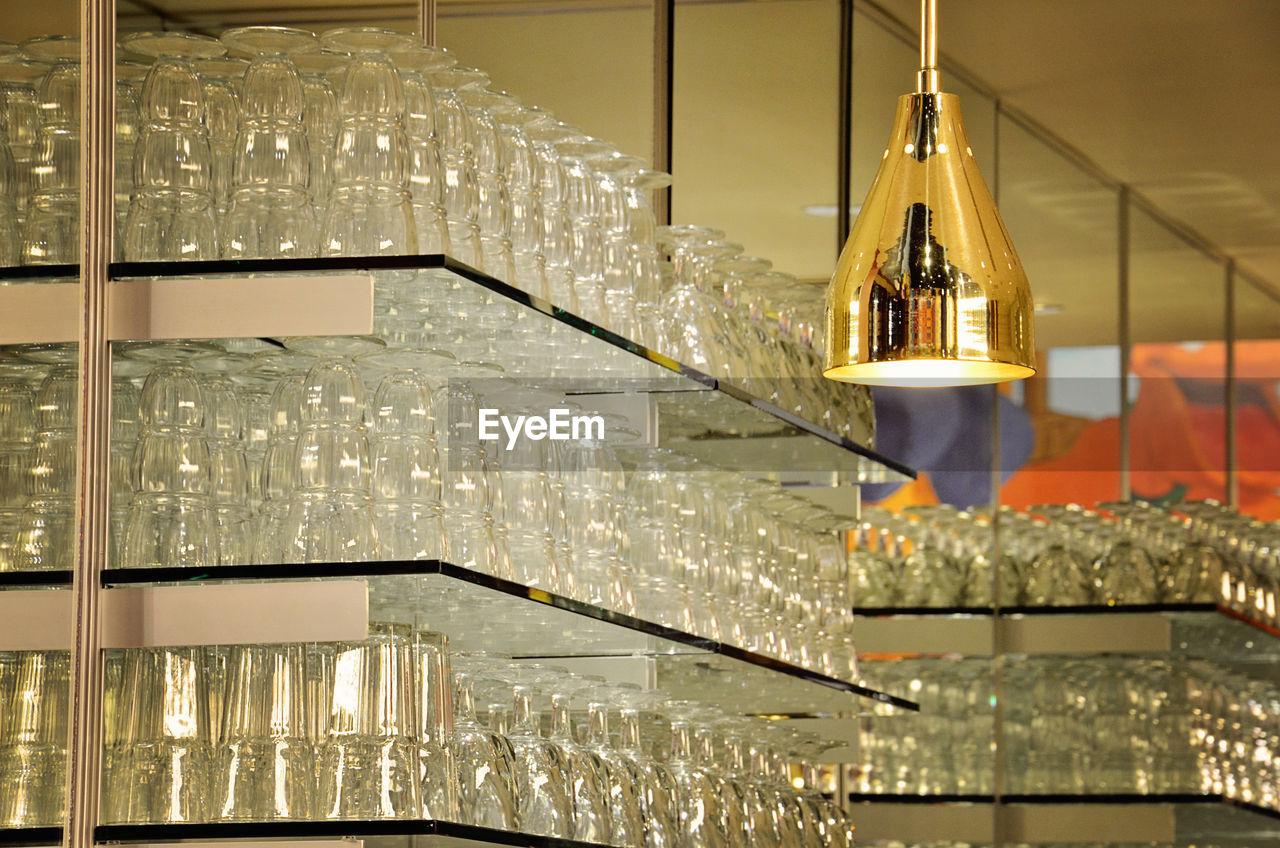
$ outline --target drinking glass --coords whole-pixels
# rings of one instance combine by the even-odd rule
[[[229,680],[221,736],[215,754],[216,782],[213,813],[225,820],[304,820],[311,817],[316,761],[306,714],[306,650],[300,645],[234,645],[229,654]]]
[[[514,276],[510,282],[528,293],[544,298],[550,298],[545,257],[542,252],[544,229],[542,197],[541,162],[533,142],[523,125],[523,109],[515,98],[505,93],[486,91],[475,93],[497,123],[505,165],[504,173],[510,212],[508,231],[510,237]]]
[[[250,477],[245,446],[245,416],[239,393],[230,376],[248,365],[247,358],[228,356],[195,361],[194,366],[202,372],[202,390],[207,409],[205,430],[209,454],[210,476],[210,498],[216,517],[218,563],[223,565],[244,564],[252,562],[253,546],[253,517],[250,498]]]
[[[730,844],[722,824],[721,798],[714,784],[695,758],[693,732],[688,718],[677,708],[670,723],[672,736],[667,766],[671,773],[676,786],[681,832],[691,845],[701,848],[727,848]]]
[[[613,830],[610,797],[609,773],[605,762],[591,749],[578,743],[572,726],[570,709],[573,696],[586,683],[564,673],[552,673],[541,676],[544,688],[550,691],[551,703],[551,721],[549,738],[564,754],[565,773],[564,784],[568,788],[573,810],[573,838],[581,841],[608,844]]]
[[[369,443],[366,427],[367,408],[364,385],[350,357],[385,346],[376,339],[319,337],[285,340],[289,348],[321,356],[303,380],[301,399],[301,425],[294,454],[293,485],[281,534],[280,562],[347,562],[378,558],[379,550],[370,490],[371,472]]]
[[[16,568],[17,543],[23,508],[33,489],[34,480],[31,473],[36,427],[36,419],[32,393],[24,382],[14,379],[0,380],[0,572],[11,571]]]
[[[458,773],[458,792],[460,812],[463,821],[478,826],[506,830],[515,829],[517,820],[517,786],[515,766],[509,746],[503,738],[478,723],[475,712],[475,681],[468,673],[455,673],[454,729],[452,747]]]
[[[179,32],[134,32],[122,40],[123,48],[155,59],[142,87],[140,109],[142,121],[134,158],[134,188],[125,230],[125,257],[130,260],[193,260],[219,257],[213,183],[213,158],[206,121],[204,93],[194,61],[222,56],[226,49],[212,38]]]
[[[469,85],[481,85],[485,78],[441,67],[425,72],[433,90],[435,105],[435,132],[438,138],[442,172],[442,200],[446,214],[450,248],[455,258],[480,270],[485,270],[485,256],[481,241],[479,183],[475,153],[475,131],[471,116],[459,96],[459,89]]]
[[[436,126],[436,106],[434,93],[426,74],[431,71],[451,67],[457,60],[444,49],[420,46],[409,49],[391,51],[391,59],[400,73],[405,95],[405,127],[409,148],[409,181],[420,252],[428,254],[450,253],[448,218],[443,198],[444,178],[439,135]]]
[[[440,360],[411,351],[391,351],[360,356],[357,365],[378,378],[372,404],[371,469],[375,519],[382,555],[389,559],[447,559],[447,543],[442,502],[441,465],[434,427],[432,389],[421,375]]]
[[[563,781],[565,772],[564,751],[541,736],[539,713],[534,709],[535,689],[515,678],[512,728],[504,735],[514,754],[517,815],[517,828],[522,832],[550,837],[573,838],[573,806],[568,793],[569,788]]]
[[[241,119],[240,89],[249,62],[233,56],[198,60],[194,63],[200,78],[205,100],[205,122],[208,130],[211,155],[210,182],[220,227],[229,208],[231,196],[235,142]]]
[[[641,712],[664,698],[660,692],[620,685],[614,688],[613,699],[619,706],[619,725],[618,747],[634,777],[645,826],[643,844],[648,848],[670,848],[680,843],[680,821],[678,787],[671,773],[644,748],[642,738]]]
[[[33,158],[34,189],[27,209],[21,244],[21,261],[25,264],[52,264],[77,262],[79,249],[78,224],[80,131],[79,116],[81,80],[78,39],[71,36],[44,36],[23,41],[22,52],[27,58],[53,64],[39,84],[37,95],[39,121]]]
[[[71,569],[74,550],[75,420],[78,397],[78,380],[76,367],[68,365],[57,365],[49,370],[35,396],[36,423],[27,489],[31,495],[22,507],[17,534],[14,571]]]
[[[12,828],[60,826],[65,817],[66,751],[70,658],[67,652],[33,651],[8,655],[0,660],[0,692],[8,705],[0,723],[0,784],[6,788],[0,795],[0,824]]]
[[[28,213],[31,196],[36,186],[35,166],[40,122],[37,87],[48,71],[46,64],[25,58],[20,48],[0,58],[0,113],[5,125],[4,140],[12,159],[11,181],[7,195],[14,203],[13,233],[9,236],[11,249],[18,252],[12,256],[11,264],[28,261],[23,254],[23,229]]]
[[[452,821],[459,820],[458,775],[452,744],[454,730],[451,658],[448,637],[441,633],[418,629],[413,632],[414,699],[417,721],[415,731],[418,743],[419,773],[424,818]]]
[[[546,263],[547,296],[556,305],[575,313],[580,312],[574,285],[573,256],[573,224],[566,201],[566,175],[556,145],[569,132],[548,114],[533,107],[526,107],[512,117],[525,129],[530,138],[539,167],[539,196],[542,214],[542,231],[540,239],[540,249]]]
[[[493,96],[483,89],[489,81],[487,76],[477,70],[454,68],[450,74],[459,79],[466,73],[472,81],[457,85],[459,99],[470,115],[473,132],[472,139],[475,154],[480,235],[485,269],[491,275],[508,282],[515,281],[515,268],[511,238],[511,203],[506,176],[507,154],[504,135],[495,116],[487,109]]]
[[[564,127],[566,134],[555,145],[561,160],[564,176],[564,200],[572,231],[571,266],[574,272],[574,286],[579,315],[601,326],[608,326],[608,312],[605,297],[604,262],[604,244],[600,221],[600,200],[597,176],[591,165],[592,159],[607,151],[607,146],[598,140],[586,136],[569,127]]]
[[[340,74],[349,62],[349,55],[322,50],[321,52],[295,54],[290,57],[299,73],[304,97],[303,119],[310,157],[308,190],[312,201],[319,213],[317,226],[324,220],[323,212],[332,188],[334,149],[340,126],[339,98],[329,77]],[[317,249],[324,234],[317,230]]]
[[[308,136],[303,121],[305,97],[300,74],[290,55],[320,50],[314,33],[290,27],[253,26],[226,30],[220,38],[226,47],[255,56],[243,76],[240,120],[234,144],[232,178],[229,205],[222,223],[221,244],[225,258],[292,258],[313,256],[319,247],[314,203],[309,189],[311,160]]]
[[[646,840],[643,794],[644,785],[638,778],[628,757],[612,743],[608,725],[611,690],[597,682],[587,681],[590,687],[585,689],[588,711],[585,745],[604,763],[609,795],[611,830],[610,844],[627,848],[644,848]]]
[[[334,661],[327,735],[319,750],[320,814],[327,819],[417,818],[421,812],[421,754],[415,734],[414,656],[411,630],[405,625],[373,625],[368,641],[341,645]]]
[[[212,752],[207,677],[200,648],[144,648],[125,651],[118,714],[118,728],[111,736],[115,743],[105,751],[103,774],[103,823],[180,823],[207,821],[212,793]]]
[[[132,473],[134,494],[126,521],[122,551],[122,567],[201,567],[218,563],[216,515],[210,498],[213,486],[208,440],[205,431],[205,399],[197,373],[185,364],[168,364],[152,369],[141,392],[140,415],[143,429],[134,452]]]
[[[386,51],[402,48],[414,42],[411,36],[370,27],[351,27],[325,31],[320,40],[330,50],[352,54],[339,97],[340,125],[335,144],[332,184],[321,234],[320,255],[390,255],[418,253],[417,232],[409,186],[409,148],[404,126],[405,97],[400,78]]]

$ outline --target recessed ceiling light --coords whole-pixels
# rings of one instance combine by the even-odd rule
[[[807,206],[802,209],[803,214],[816,217],[836,217],[838,207],[834,204],[816,204]],[[850,206],[850,215],[856,216],[861,211],[861,204]]]
[[[1061,313],[1064,307],[1059,303],[1038,302],[1034,304],[1034,313],[1037,315],[1055,315]]]

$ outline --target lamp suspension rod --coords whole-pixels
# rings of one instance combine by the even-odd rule
[[[921,68],[919,72],[918,91],[922,93],[939,93],[939,77],[937,65],[937,23],[936,0],[921,0]]]

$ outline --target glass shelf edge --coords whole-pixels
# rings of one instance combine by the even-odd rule
[[[228,566],[202,568],[105,569],[101,575],[101,585],[105,588],[162,583],[191,583],[233,580],[308,580],[320,577],[362,577],[400,575],[440,575],[541,604],[714,654],[909,711],[919,711],[918,703],[851,682],[839,680],[768,656],[571,599],[557,594],[510,581],[440,560],[408,560],[359,563],[323,563]]]
[[[917,479],[918,472],[905,464],[830,431],[752,395],[735,385],[702,372],[626,338],[443,254],[423,254],[412,256],[337,257],[278,260],[211,260],[180,262],[118,262],[109,264],[109,277],[114,281],[139,278],[182,278],[212,275],[268,273],[320,273],[328,271],[357,271],[445,269],[507,298],[696,382],[706,389],[720,392],[739,402],[747,404],[814,437],[868,460],[909,479]]]

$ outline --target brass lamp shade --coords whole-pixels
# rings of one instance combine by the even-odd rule
[[[948,386],[982,384],[1024,378],[1034,374],[1033,305],[1027,278],[969,146],[956,95],[927,91],[900,96],[891,138],[879,170],[843,250],[828,290],[825,377],[835,380],[873,385]]]

